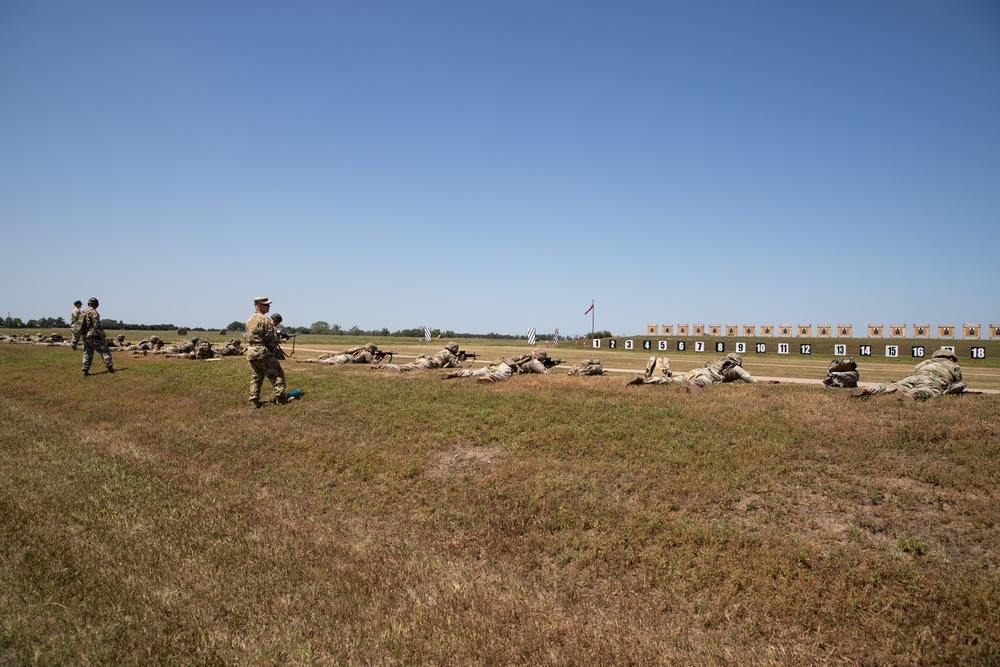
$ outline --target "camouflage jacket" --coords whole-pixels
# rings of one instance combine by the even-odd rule
[[[917,375],[931,377],[941,386],[942,390],[946,390],[952,385],[962,381],[962,375],[960,365],[946,358],[934,358],[921,362],[916,366],[914,374]]]
[[[246,331],[248,346],[247,355],[249,359],[258,359],[277,355],[278,345],[277,331],[271,319],[264,314],[255,312],[246,323]]]
[[[85,337],[99,340],[105,343],[106,337],[98,311],[92,307],[89,307],[82,312],[80,323],[81,331]]]
[[[71,313],[70,320],[71,329],[75,332],[79,330],[81,324],[82,316],[82,312],[80,308],[74,307]]]

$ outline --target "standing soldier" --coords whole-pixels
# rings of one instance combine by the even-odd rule
[[[275,402],[282,404],[287,402],[284,371],[278,361],[285,356],[279,349],[277,331],[271,319],[267,316],[272,302],[266,297],[254,298],[255,312],[246,323],[246,332],[248,344],[247,358],[250,364],[252,374],[249,399],[255,409],[261,407],[260,392],[264,378],[267,377],[273,385]]]
[[[82,371],[84,376],[88,376],[95,349],[99,353],[109,373],[114,373],[113,362],[98,311],[99,302],[97,298],[91,297],[88,301],[88,307],[83,312],[80,319],[80,329],[84,348],[82,364]]]
[[[74,302],[74,307],[71,313],[70,319],[71,329],[73,335],[72,340],[72,349],[74,350],[78,349],[78,346],[81,341],[80,326],[82,315],[82,301],[78,300]]]

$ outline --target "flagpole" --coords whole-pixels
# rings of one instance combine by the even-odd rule
[[[592,305],[591,309],[592,319],[592,340],[595,333],[595,318],[596,316],[595,301],[596,300],[592,299]]]

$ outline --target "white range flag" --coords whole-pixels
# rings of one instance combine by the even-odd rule
[[[559,330],[555,328],[553,336],[553,343],[557,348],[559,341]]]
[[[536,329],[533,327],[528,329],[528,346],[534,346],[536,342]]]
[[[429,343],[432,339],[431,330],[429,327],[424,327],[424,337]]]

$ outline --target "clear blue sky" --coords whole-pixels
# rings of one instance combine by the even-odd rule
[[[74,298],[100,297],[102,316],[130,322],[219,327],[250,316],[253,296],[270,296],[290,327],[322,321],[366,329],[429,326],[463,332],[590,332],[590,300],[597,299],[596,327],[621,335],[644,333],[647,323],[730,324],[955,324],[1000,322],[997,258],[1000,242],[1000,4],[994,0],[611,2],[427,2],[67,1],[0,1],[0,219],[4,250],[0,310],[25,319],[69,314]]]

